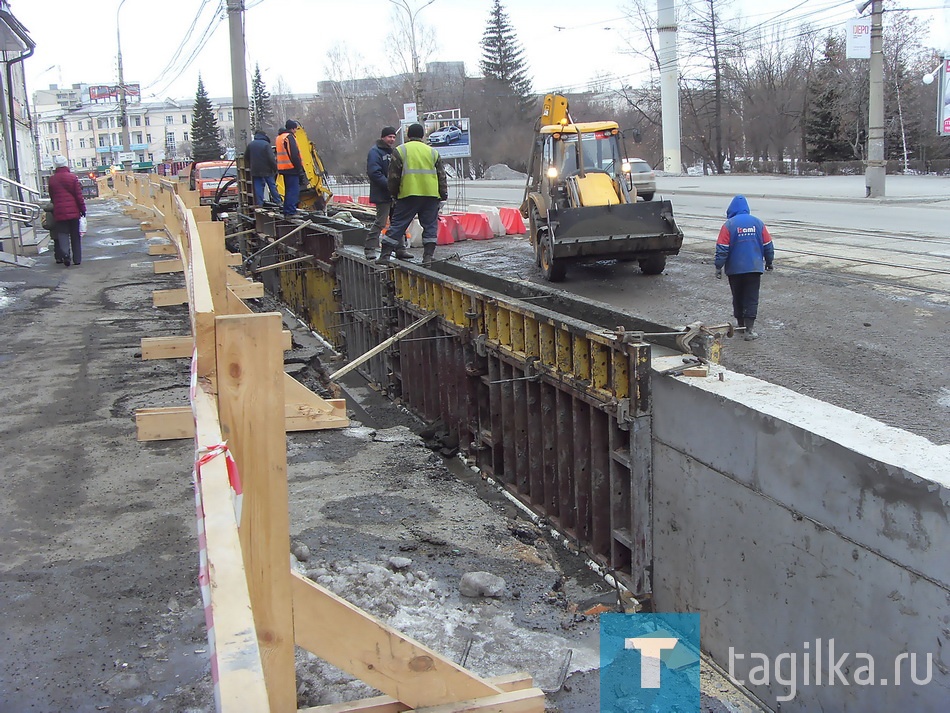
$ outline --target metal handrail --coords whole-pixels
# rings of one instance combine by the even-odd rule
[[[0,182],[13,186],[15,186],[26,191],[31,194],[38,196],[42,195],[41,192],[35,189],[8,178],[0,175]]]
[[[31,223],[41,216],[42,208],[35,203],[19,201],[0,197],[0,206],[6,207],[5,215],[8,219],[24,223]]]

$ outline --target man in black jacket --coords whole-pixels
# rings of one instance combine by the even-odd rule
[[[376,219],[366,238],[364,254],[367,260],[376,260],[380,246],[380,234],[390,219],[393,200],[388,187],[388,172],[397,132],[394,126],[387,126],[382,129],[380,138],[368,152],[367,161],[367,172],[370,184],[369,199],[376,207]],[[395,252],[398,259],[413,259],[411,254],[401,243]]]
[[[275,152],[268,136],[262,130],[256,130],[253,139],[246,148],[245,155],[253,181],[253,186],[256,206],[264,206],[264,192],[265,184],[268,189],[272,200],[280,208],[282,201],[276,185],[277,164]]]

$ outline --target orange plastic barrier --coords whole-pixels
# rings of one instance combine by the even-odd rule
[[[438,219],[438,224],[437,245],[446,245],[454,243],[458,239],[459,227],[458,222],[454,216],[450,215],[440,215]]]
[[[526,228],[522,217],[519,210],[512,208],[507,208],[503,207],[498,210],[507,235],[521,235],[526,233]]]
[[[464,239],[483,240],[492,239],[494,235],[487,216],[483,214],[469,213],[453,213],[452,216],[457,220],[459,227],[459,238]]]
[[[357,202],[362,205],[376,205],[371,202],[369,197],[367,196],[358,196]]]
[[[348,195],[338,194],[334,194],[332,198],[332,202],[341,203],[354,203],[355,201],[353,197]]]

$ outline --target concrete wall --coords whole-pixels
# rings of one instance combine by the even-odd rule
[[[732,659],[736,678],[749,682],[751,652],[766,654],[773,666],[768,684],[746,685],[769,705],[782,711],[948,711],[950,700],[950,448],[750,377],[726,372],[725,380],[654,377],[654,500],[655,594],[658,610],[702,613],[702,646],[728,671],[731,647],[745,659]],[[835,658],[851,653],[839,670],[852,683],[815,686],[815,642],[821,639],[821,677],[828,680],[828,639],[834,639]],[[903,652],[916,652],[918,679],[927,676],[926,654],[933,654],[933,682],[923,687],[910,683],[911,661],[903,660],[901,686],[894,686],[895,658]],[[790,695],[790,687],[775,682],[774,661],[783,652],[796,654],[796,676],[790,676],[790,658],[782,660],[781,678],[797,680],[795,697],[779,704],[778,697]],[[857,652],[874,656],[874,687],[853,684],[868,673]],[[810,674],[804,673],[807,652]]]

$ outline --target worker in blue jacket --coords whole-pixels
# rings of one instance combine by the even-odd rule
[[[751,214],[747,199],[742,195],[735,195],[726,211],[727,219],[721,228],[717,241],[715,261],[716,276],[721,279],[723,267],[728,277],[733,299],[733,311],[739,327],[745,327],[745,341],[757,339],[759,335],[753,330],[758,308],[761,274],[773,269],[774,247],[768,230],[762,221]]]

